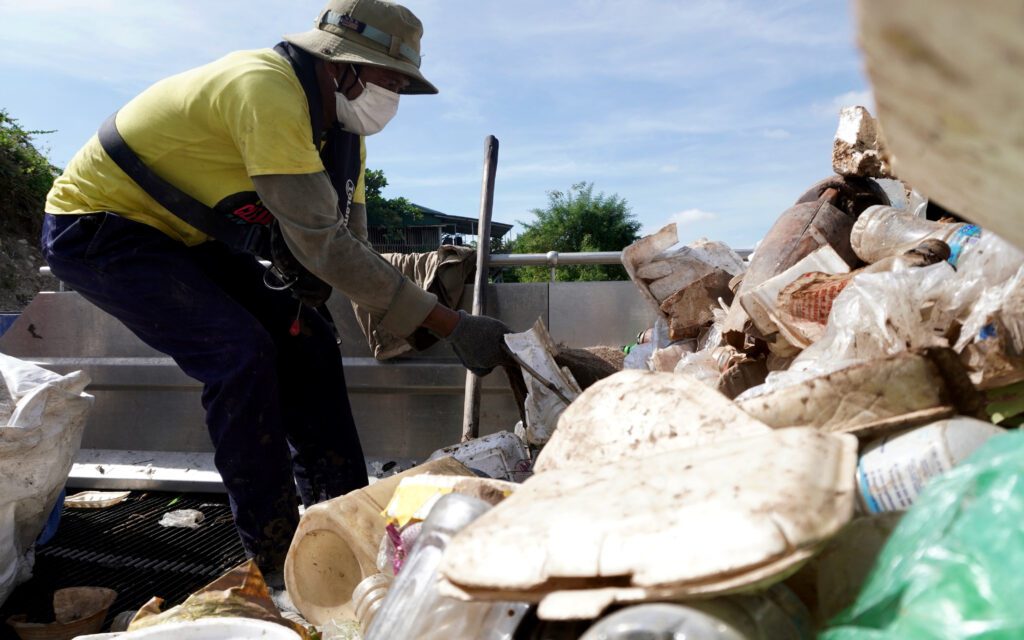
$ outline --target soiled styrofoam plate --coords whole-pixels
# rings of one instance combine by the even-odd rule
[[[711,389],[693,377],[668,373],[628,370],[619,372],[592,385],[565,410],[558,422],[558,427],[536,461],[534,472],[573,468],[593,468],[612,463],[623,458],[641,458],[670,451],[710,445],[717,442],[771,433],[771,428],[744,412],[725,396]]]
[[[455,536],[445,551],[440,573],[455,587],[471,597],[511,599],[540,602],[554,592],[629,589],[628,593],[611,593],[611,601],[633,600],[635,593],[668,591],[677,596],[710,596],[756,588],[793,571],[853,517],[857,441],[852,435],[824,433],[811,428],[792,428],[635,458],[625,457],[594,467],[569,467],[538,473],[507,499]]]
[[[112,506],[124,501],[130,495],[130,491],[84,491],[65,498],[64,506],[68,508],[77,509],[87,509],[104,508]]]

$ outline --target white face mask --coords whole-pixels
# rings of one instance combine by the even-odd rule
[[[337,117],[347,131],[360,135],[367,136],[380,132],[395,115],[397,111],[399,102],[399,94],[385,89],[373,83],[365,84],[356,77],[363,89],[362,93],[354,100],[349,100],[341,91],[336,91],[336,109]]]

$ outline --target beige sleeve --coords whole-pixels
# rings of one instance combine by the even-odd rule
[[[421,289],[373,250],[355,237],[343,223],[339,214],[337,196],[327,175],[323,172],[310,174],[252,176],[253,182],[262,201],[279,222],[287,245],[298,260],[310,271],[343,293],[377,319],[381,325],[396,335],[405,337],[417,329],[437,303],[436,296]]]
[[[365,204],[361,203],[353,202],[350,209],[348,224],[349,231],[359,240],[364,243],[368,243],[367,213]]]

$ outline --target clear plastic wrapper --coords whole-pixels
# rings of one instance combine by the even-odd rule
[[[721,375],[721,366],[719,360],[716,356],[717,349],[707,349],[683,356],[675,368],[673,372],[692,376],[711,388],[716,389]]]
[[[932,346],[947,346],[947,338],[961,323],[960,339],[952,347],[961,352],[975,382],[986,388],[1011,383],[1024,375],[1024,319],[1020,313],[1024,282],[1024,254],[995,234],[985,232],[960,259],[956,269],[946,262],[918,268],[907,268],[901,261],[894,262],[892,271],[858,274],[834,300],[823,337],[803,351],[785,371],[772,371],[765,384],[743,393],[739,399],[747,399],[855,364],[908,350]],[[1000,342],[984,342],[997,336]]]
[[[1024,286],[1024,268],[1020,269],[1015,275],[1001,285],[986,289],[973,306],[970,313],[964,321],[955,349],[963,353],[963,358],[971,372],[972,381],[981,389],[990,389],[1004,386],[1024,380]]]
[[[1024,263],[1024,253],[994,233],[985,232],[968,254],[963,255],[957,266],[956,273],[949,287],[944,290],[940,299],[943,309],[954,317],[963,318],[969,314],[976,301],[986,289],[1002,284],[1015,275]]]
[[[749,399],[773,390],[789,386],[863,362],[914,349],[948,345],[944,336],[952,319],[935,304],[955,273],[949,263],[939,263],[928,267],[907,269],[896,263],[894,272],[868,273],[857,276],[834,301],[825,335],[797,356],[786,371],[772,371],[764,384],[748,390],[739,396],[738,400]]]

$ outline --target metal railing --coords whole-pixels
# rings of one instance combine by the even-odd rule
[[[546,253],[511,254],[491,254],[491,266],[547,266],[551,267],[575,265],[600,265],[621,264],[622,251],[588,252],[564,252],[550,251]]]
[[[560,266],[591,265],[621,265],[622,251],[584,252],[564,252],[550,251],[546,253],[511,254],[491,254],[489,264],[493,267],[546,266],[550,269],[552,283],[556,280],[556,269]],[[751,255],[752,249],[743,249],[735,251],[741,258],[746,259]]]
[[[560,266],[591,265],[617,265],[621,264],[622,251],[584,252],[564,252],[550,251],[546,253],[503,254],[491,254],[489,261],[490,267],[548,266],[552,271],[551,281],[555,280],[554,270]],[[749,249],[735,250],[744,259],[748,258],[753,251]],[[45,266],[38,269],[41,275],[52,275],[50,268]],[[265,266],[270,266],[270,261],[260,261]]]
[[[550,282],[557,281],[557,267],[562,266],[585,265],[616,265],[621,264],[622,251],[594,252],[564,252],[550,251],[546,253],[512,254],[491,254],[490,259],[490,266],[495,267],[546,266],[550,269]]]

